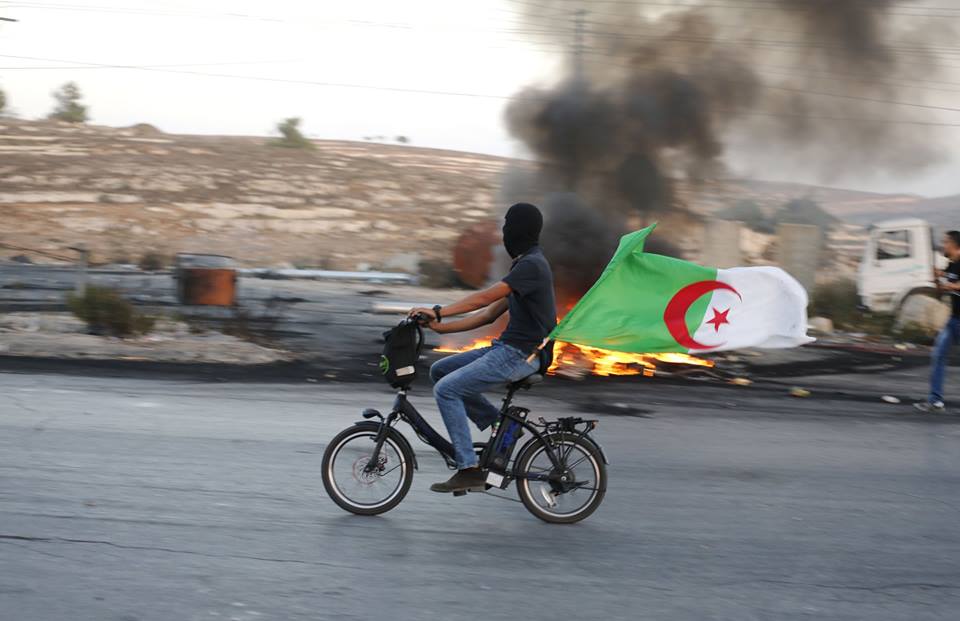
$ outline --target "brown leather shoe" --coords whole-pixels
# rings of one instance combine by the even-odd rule
[[[485,473],[478,467],[474,467],[461,470],[454,474],[451,478],[444,482],[434,484],[430,486],[431,491],[443,493],[450,493],[472,491],[483,491],[486,489],[485,482]]]

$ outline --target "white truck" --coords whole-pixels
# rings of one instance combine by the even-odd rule
[[[872,312],[883,313],[897,313],[911,295],[936,296],[936,288],[933,278],[933,268],[945,269],[948,262],[937,248],[940,240],[934,238],[931,224],[919,218],[899,218],[876,223],[869,228],[869,237],[857,274],[857,287],[861,305]]]

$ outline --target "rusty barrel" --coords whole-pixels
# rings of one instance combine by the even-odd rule
[[[455,272],[462,283],[473,288],[481,288],[488,282],[491,265],[494,257],[493,253],[494,247],[500,243],[500,237],[497,222],[482,222],[471,226],[462,233],[454,246],[453,253],[453,263]]]
[[[217,255],[179,254],[177,258],[175,275],[179,303],[186,305],[224,306],[234,306],[236,302],[237,282],[237,274],[231,258]]]

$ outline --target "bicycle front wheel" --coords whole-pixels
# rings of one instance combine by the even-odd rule
[[[373,468],[368,467],[376,445],[378,426],[360,424],[344,430],[329,443],[324,453],[322,464],[322,477],[325,489],[333,501],[344,510],[359,515],[375,515],[389,511],[402,501],[411,486],[413,474],[413,456],[396,430],[389,429]]]
[[[517,460],[517,488],[521,501],[531,513],[542,520],[552,523],[573,523],[585,519],[597,509],[604,498],[607,482],[606,468],[601,454],[593,442],[578,435],[565,433],[554,433],[544,438],[561,463],[554,464],[547,450],[547,444],[536,438],[525,446]]]

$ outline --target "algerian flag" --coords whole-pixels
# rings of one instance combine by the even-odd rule
[[[803,286],[783,270],[775,267],[708,268],[673,258],[643,252],[644,241],[657,225],[623,236],[615,254],[598,280],[550,334],[551,339],[604,349],[635,353],[683,352],[688,353],[717,351],[751,347],[772,348],[796,347],[815,340],[806,335],[808,296]]]

